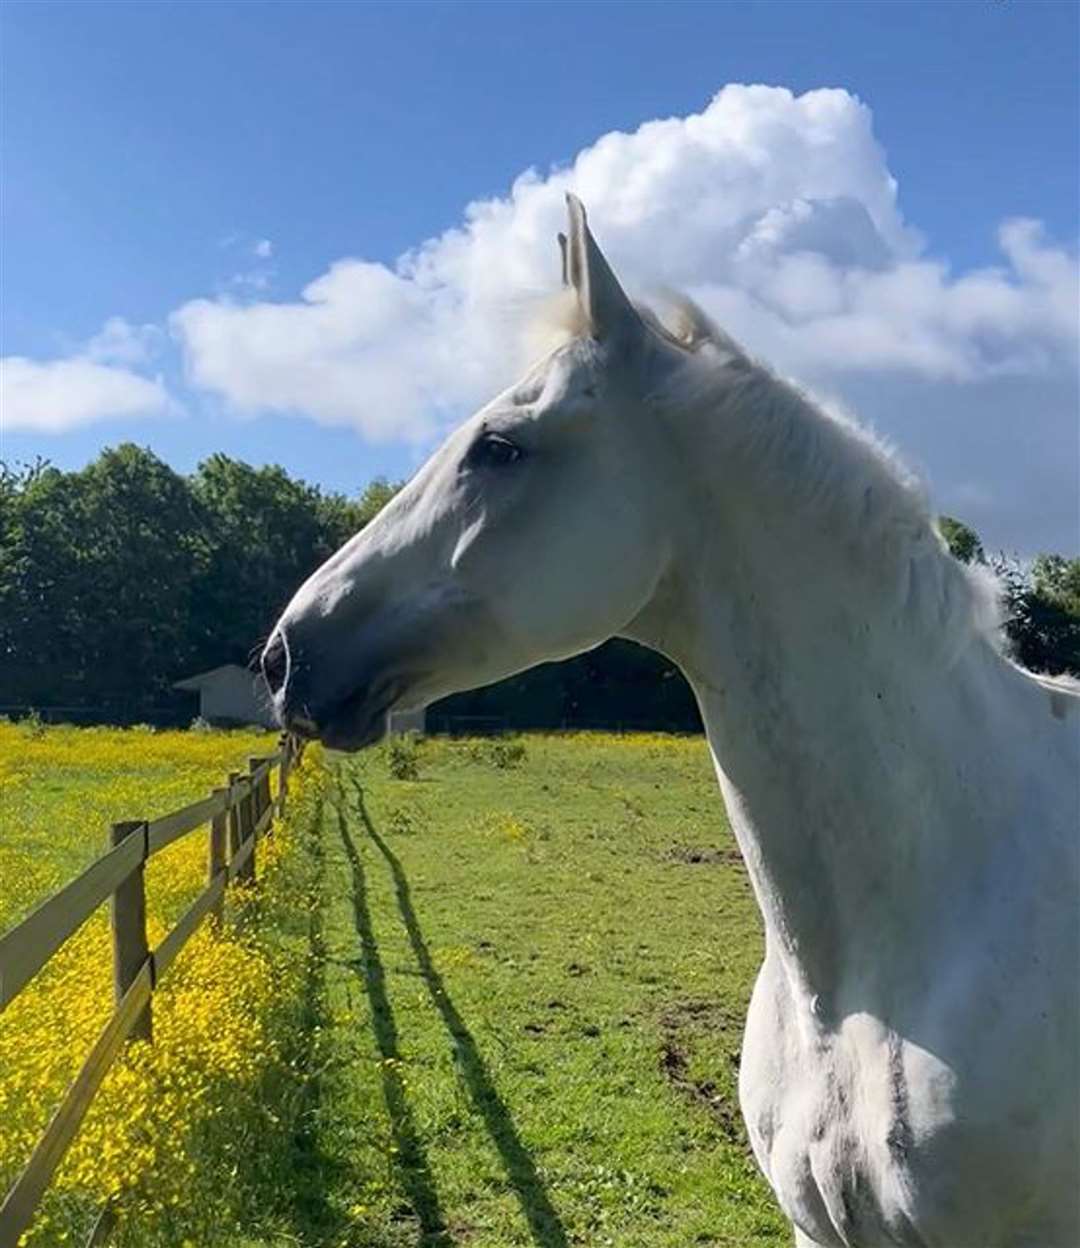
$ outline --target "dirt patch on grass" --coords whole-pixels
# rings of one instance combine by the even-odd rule
[[[661,1029],[664,1033],[697,1030],[707,1030],[713,1032],[730,1032],[736,1037],[740,1036],[744,1023],[743,1017],[720,1001],[701,998],[690,998],[683,1000],[678,1000],[666,1006],[659,1020]]]
[[[712,846],[674,846],[663,852],[662,857],[665,862],[683,865],[728,866],[745,872],[745,866],[739,850],[733,846],[722,847]]]
[[[675,1003],[667,1008],[659,1019],[660,1041],[659,1067],[666,1080],[684,1097],[708,1111],[717,1123],[724,1138],[733,1143],[746,1144],[745,1132],[737,1104],[730,1094],[725,1095],[716,1082],[708,1078],[694,1078],[691,1071],[694,1034],[696,1030],[722,1031],[738,1035],[743,1023],[718,1001],[689,1000]],[[731,1064],[737,1068],[739,1055],[736,1049],[730,1056]]]

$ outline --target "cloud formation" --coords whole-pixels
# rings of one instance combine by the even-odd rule
[[[1080,285],[1075,249],[1051,241],[1035,219],[1004,220],[998,231],[999,260],[992,266],[956,274],[900,212],[897,186],[865,105],[844,89],[817,90],[798,96],[783,88],[728,85],[698,114],[648,122],[633,133],[610,132],[553,172],[524,171],[506,196],[468,204],[461,223],[386,265],[360,257],[340,258],[289,302],[271,297],[275,245],[252,233],[220,240],[240,268],[217,292],[177,308],[168,322],[191,389],[212,396],[237,413],[287,412],[354,429],[370,441],[426,446],[443,428],[508,383],[526,362],[529,319],[558,284],[557,232],[565,226],[564,192],[572,189],[584,200],[601,243],[633,296],[670,288],[687,291],[752,352],[878,427],[928,476],[939,507],[956,509],[994,541],[1032,549],[1075,546],[1077,494],[1077,304]],[[164,332],[115,319],[68,358],[43,363],[15,357],[2,362],[3,426],[57,432],[110,417],[151,415],[172,403],[161,381],[150,375]]]
[[[1045,239],[1038,221],[1010,220],[999,229],[1000,265],[956,276],[943,261],[926,256],[922,238],[899,213],[896,182],[874,137],[870,110],[846,90],[816,90],[797,97],[784,88],[728,85],[701,114],[648,122],[631,135],[613,131],[545,178],[532,170],[518,178],[507,197],[471,203],[462,225],[422,244],[392,266],[344,258],[307,286],[296,302],[240,302],[224,297],[187,302],[171,318],[191,381],[243,411],[276,410],[305,413],[325,423],[353,425],[371,440],[424,440],[445,419],[481,402],[521,367],[521,325],[532,303],[557,282],[556,232],[564,226],[564,191],[574,189],[587,205],[603,246],[634,294],[664,287],[686,290],[749,348],[788,372],[826,388],[851,375],[886,372],[961,383],[1007,374],[1041,374],[1075,362],[1077,258]]]
[[[8,430],[31,430],[49,433],[59,433],[110,418],[155,415],[169,409],[170,400],[161,381],[144,378],[126,369],[97,363],[85,356],[42,362],[11,355],[0,361],[0,411],[3,427]]]
[[[142,376],[133,369],[149,365],[164,339],[163,331],[153,325],[135,326],[115,316],[80,350],[66,358],[38,361],[14,355],[0,359],[0,427],[8,431],[25,430],[47,433],[61,433],[109,418],[155,416],[176,407],[160,378]]]
[[[165,335],[159,327],[152,324],[135,326],[121,317],[112,317],[106,321],[100,332],[89,340],[83,351],[86,357],[97,363],[130,366],[147,366],[160,351],[165,341]]]

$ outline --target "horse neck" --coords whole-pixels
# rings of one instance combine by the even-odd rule
[[[960,844],[954,805],[962,796],[946,772],[974,717],[989,717],[997,658],[973,627],[954,628],[938,617],[961,592],[926,520],[912,522],[909,548],[875,550],[864,532],[842,531],[843,507],[830,507],[828,497],[782,497],[784,471],[753,456],[763,440],[750,438],[741,451],[717,414],[680,428],[689,438],[681,470],[698,478],[686,495],[688,514],[673,527],[681,534],[664,587],[630,633],[670,654],[683,667],[697,694],[726,803],[764,916],[768,944],[808,1003],[825,1001],[872,965],[882,942],[914,949],[910,926],[927,903],[920,895],[969,850]],[[866,471],[865,452],[846,431],[825,427],[802,439],[816,453],[852,454],[852,461],[822,474]],[[875,491],[906,488],[886,471],[870,472]],[[912,510],[909,497],[877,501],[903,518]],[[787,413],[789,419],[826,420],[807,405]],[[792,443],[773,438],[781,457]],[[882,541],[899,537],[886,525]],[[787,455],[786,469],[800,471]]]

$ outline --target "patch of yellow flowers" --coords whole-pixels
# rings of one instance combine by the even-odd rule
[[[276,915],[303,905],[289,863],[327,777],[318,749],[309,749],[292,777],[287,812],[259,848],[257,886],[229,892],[225,924],[204,923],[186,946],[153,998],[153,1043],[132,1042],[109,1072],[21,1245],[42,1247],[83,1238],[88,1223],[107,1201],[117,1210],[125,1243],[218,1242],[229,1224],[244,1221],[229,1186],[281,1129],[270,1087],[283,1096],[293,1090],[305,962],[266,934]],[[4,883],[0,914],[24,911],[26,899],[6,896],[10,881],[20,877],[23,888],[56,887],[47,859],[16,856],[8,798],[27,784],[75,770],[95,793],[90,808],[95,822],[106,806],[109,819],[171,809],[204,795],[228,769],[243,769],[248,753],[270,753],[268,739],[247,734],[139,733],[99,730],[48,730],[36,739],[4,742],[13,727],[0,723],[1,782],[0,863]],[[5,1191],[22,1167],[113,1009],[109,916],[102,908],[60,951],[0,1017],[0,1181]],[[148,933],[151,947],[157,944],[205,883],[206,836],[195,831],[147,865]],[[77,794],[63,792],[46,805],[74,813]],[[125,764],[115,786],[97,783],[120,759]],[[162,787],[174,794],[161,806]]]
[[[228,771],[245,771],[248,757],[272,753],[276,739],[268,732],[200,732],[60,727],[41,728],[0,720],[0,932],[15,923],[47,895],[66,883],[103,851],[109,823],[126,819],[153,819],[206,796],[211,787],[223,784]],[[172,874],[172,862],[158,873],[161,879]],[[184,852],[198,854],[182,841]]]

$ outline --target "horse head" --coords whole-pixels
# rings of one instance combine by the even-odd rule
[[[376,518],[308,578],[283,612],[262,655],[263,669],[283,726],[340,748],[357,749],[381,735],[386,713],[493,682],[541,662],[578,654],[625,630],[652,599],[666,572],[671,522],[667,492],[653,486],[672,452],[651,409],[661,379],[680,366],[684,351],[633,307],[590,233],[582,203],[568,195],[569,231],[561,240],[566,302],[564,340],[518,381],[460,425]]]

